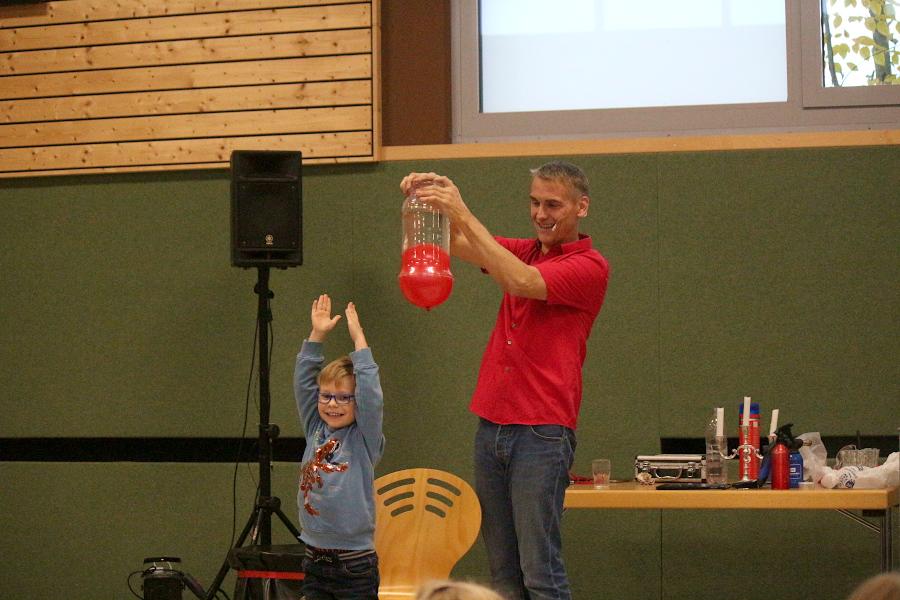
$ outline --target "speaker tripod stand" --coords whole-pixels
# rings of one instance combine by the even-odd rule
[[[259,384],[259,490],[253,510],[235,544],[235,548],[240,548],[248,539],[252,545],[271,546],[271,518],[274,513],[299,542],[300,532],[290,521],[280,508],[280,499],[271,495],[271,476],[272,444],[280,432],[277,426],[269,423],[270,409],[269,374],[269,344],[268,331],[272,316],[270,302],[274,295],[269,288],[269,266],[258,266],[258,279],[253,291],[258,295],[257,323],[259,343],[259,364],[258,368]],[[207,600],[213,600],[230,568],[227,556],[206,594]]]

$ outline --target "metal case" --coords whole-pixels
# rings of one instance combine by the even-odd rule
[[[634,467],[636,480],[640,473],[648,473],[652,482],[700,482],[705,480],[705,456],[698,454],[658,454],[654,455],[638,455],[635,459]]]

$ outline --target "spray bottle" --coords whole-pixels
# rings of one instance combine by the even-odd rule
[[[771,451],[771,489],[785,490],[790,488],[790,457],[791,451],[799,448],[802,444],[802,440],[796,440],[791,432],[792,423],[789,423],[777,429],[776,434],[776,442]]]

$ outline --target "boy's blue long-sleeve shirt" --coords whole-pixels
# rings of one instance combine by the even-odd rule
[[[324,362],[322,343],[305,340],[297,356],[294,377],[294,392],[300,418],[306,437],[298,499],[302,541],[308,545],[326,549],[361,550],[374,548],[375,513],[373,484],[375,466],[382,457],[385,443],[382,429],[383,419],[383,396],[377,367],[369,347],[350,353],[354,371],[356,404],[355,423],[333,431],[320,417],[318,411],[319,386],[316,380]],[[318,515],[312,515],[306,508],[307,503]],[[332,452],[326,454],[329,445],[335,446]]]

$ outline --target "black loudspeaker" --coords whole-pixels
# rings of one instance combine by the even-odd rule
[[[302,264],[302,206],[301,151],[241,151],[235,150],[231,156],[231,198],[232,202],[231,221],[232,266],[251,267],[271,266],[285,268]]]

